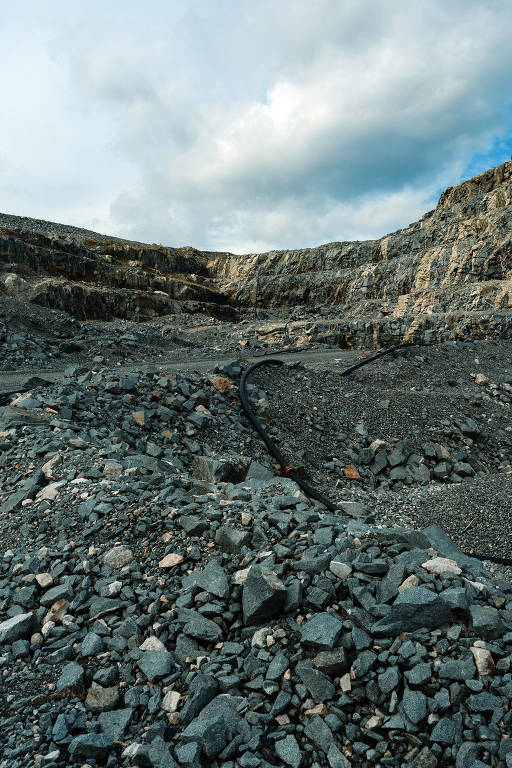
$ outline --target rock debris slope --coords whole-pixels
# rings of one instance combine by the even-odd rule
[[[510,455],[510,390],[467,381],[465,385],[473,398],[487,386],[485,408],[494,408],[494,393],[501,404],[503,436],[486,435],[487,448],[450,421],[450,437],[436,438],[433,457],[418,455],[413,463],[404,444],[392,443],[379,421],[341,439],[361,476],[325,488],[340,506],[337,514],[307,500],[291,480],[280,477],[241,416],[236,387],[242,366],[235,362],[208,375],[163,376],[159,371],[118,375],[70,367],[62,381],[15,398],[0,413],[2,492],[0,499],[0,657],[1,767],[120,766],[256,768],[345,768],[349,766],[505,767],[512,763],[512,584],[501,575],[491,576],[480,561],[462,553],[437,524],[419,531],[382,522],[373,508],[379,482],[386,502],[394,494],[399,503],[427,479],[414,476],[415,464],[432,472],[431,484],[467,487],[474,481],[453,464],[451,438],[467,449],[463,463],[484,478],[483,462],[490,461],[495,438],[502,442],[502,465]],[[259,380],[251,386],[251,399],[262,418],[272,418],[271,398]],[[380,428],[387,469],[374,474],[366,460]],[[297,365],[284,373],[297,386],[310,374]],[[405,438],[407,417],[394,424],[395,438]],[[435,469],[443,461],[451,466],[448,476],[436,476]],[[394,467],[403,467],[410,481],[391,475]],[[459,362],[451,355],[445,370],[458,370]],[[296,396],[297,411],[305,398]]]

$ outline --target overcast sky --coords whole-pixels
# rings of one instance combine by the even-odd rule
[[[412,222],[434,206],[441,189],[510,159],[512,152],[512,3],[508,0],[223,0],[21,0],[3,1],[0,26],[0,211],[63,222],[149,242],[242,252],[315,245],[327,241],[378,237]]]

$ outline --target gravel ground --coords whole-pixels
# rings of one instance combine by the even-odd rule
[[[416,527],[436,523],[443,525],[466,550],[486,552],[505,557],[512,557],[511,519],[512,515],[512,417],[510,392],[492,388],[492,383],[511,381],[512,343],[493,345],[485,341],[402,352],[397,360],[387,357],[346,377],[320,364],[313,371],[300,368],[290,371],[270,366],[255,372],[253,381],[267,393],[272,432],[292,464],[304,464],[309,478],[335,500],[345,497],[361,497],[381,518],[390,517],[399,525],[410,519]],[[427,485],[403,480],[391,483],[389,476],[365,474],[366,468],[357,461],[362,446],[376,439],[384,440],[392,447],[404,440],[413,452],[421,455],[426,444],[442,445],[453,463],[458,451],[475,465],[473,476],[454,477],[448,474]],[[468,417],[478,425],[479,434],[471,436],[460,432],[455,425]],[[346,478],[342,468],[353,463],[362,475],[357,481]],[[483,373],[490,381],[486,386],[477,386],[472,375]]]

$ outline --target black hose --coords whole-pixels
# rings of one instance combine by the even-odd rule
[[[248,379],[255,369],[264,365],[284,365],[284,362],[278,359],[263,359],[251,365],[242,375],[239,387],[239,392],[242,406],[249,420],[264,442],[270,454],[276,458],[285,476],[291,478],[305,493],[309,497],[318,501],[331,511],[336,512],[340,511],[339,507],[332,502],[321,493],[304,480],[290,464],[269,436],[261,423],[251,409],[246,389]],[[415,345],[410,342],[399,345],[395,345],[353,365],[340,372],[340,376],[347,376],[356,370],[389,354],[396,352]],[[512,559],[496,556],[489,553],[463,553],[469,557],[482,561],[487,561],[512,567]]]
[[[264,442],[270,454],[276,458],[284,474],[296,482],[299,487],[305,492],[307,496],[320,502],[331,511],[339,511],[339,508],[301,478],[293,467],[287,464],[286,459],[269,436],[261,423],[251,409],[246,390],[246,386],[247,380],[254,370],[261,366],[270,364],[279,365],[284,365],[283,361],[275,359],[259,361],[250,366],[243,374],[240,381],[239,390],[242,406],[249,420]]]

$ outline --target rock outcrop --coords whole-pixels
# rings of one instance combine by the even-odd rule
[[[512,328],[512,162],[508,162],[443,193],[436,208],[408,227],[374,241],[332,243],[309,249],[272,252],[244,257],[219,255],[210,262],[210,268],[223,292],[229,293],[236,304],[275,307],[306,305],[327,309],[330,322],[316,329],[317,334],[346,347],[365,339],[378,345],[408,339],[436,340],[472,336],[511,338]]]
[[[322,313],[327,322],[309,328],[299,320],[290,327],[291,336],[308,336],[350,347],[365,341],[378,346],[405,340],[427,341],[470,337],[511,338],[512,330],[512,161],[443,192],[436,208],[418,222],[378,240],[331,243],[314,248],[246,255],[201,252],[191,248],[174,248],[89,237],[47,235],[31,230],[25,218],[19,228],[0,229],[0,265],[5,273],[20,274],[29,282],[20,286],[20,298],[69,312],[79,318],[149,317],[207,305],[214,314],[229,313],[230,308],[304,309]],[[16,291],[16,283],[11,276],[6,292]]]

